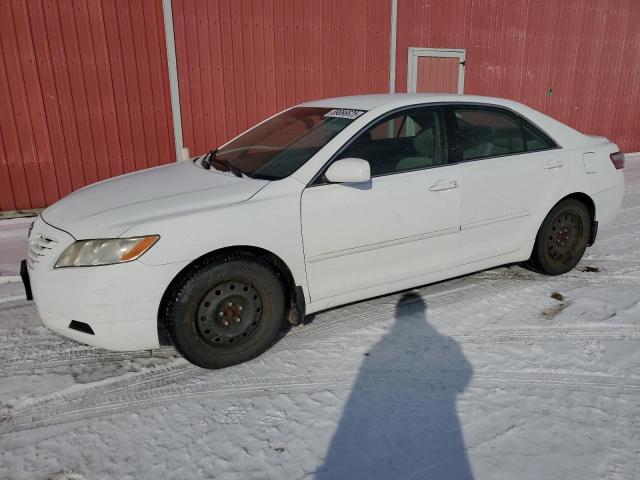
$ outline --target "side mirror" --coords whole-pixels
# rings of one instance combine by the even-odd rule
[[[370,181],[371,178],[369,162],[365,160],[356,158],[346,158],[335,161],[325,172],[325,176],[328,181],[332,183],[361,183]]]

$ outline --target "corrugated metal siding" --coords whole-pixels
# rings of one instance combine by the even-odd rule
[[[0,210],[39,208],[50,204],[75,189],[105,178],[174,160],[174,150],[162,8],[161,0],[118,1],[114,0],[44,0],[38,1],[0,0]]]
[[[274,0],[223,0],[212,2],[205,0],[173,0],[173,8],[184,141],[185,146],[190,148],[192,155],[203,153],[285,107],[311,99],[333,96],[388,91],[389,68],[390,0]]]
[[[397,91],[406,91],[408,47],[447,48],[466,48],[465,93],[504,97],[518,100],[550,115],[586,133],[605,135],[616,142],[624,151],[640,151],[640,68],[640,1],[634,0],[399,0],[398,5],[398,36]],[[552,96],[546,95],[549,88],[553,90]]]
[[[84,185],[125,172],[172,161],[174,153],[170,99],[161,0],[0,0],[0,210],[42,207]],[[185,145],[196,155],[220,144],[250,126],[285,107],[313,98],[388,91],[390,0],[173,0],[173,7]],[[628,152],[640,150],[640,2],[632,0],[398,0],[397,91],[406,89],[407,47],[466,48],[465,93],[492,95],[520,100],[585,132],[608,136]]]

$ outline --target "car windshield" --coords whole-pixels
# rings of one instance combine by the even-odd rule
[[[359,110],[352,110],[311,107],[295,107],[279,114],[236,138],[215,152],[215,158],[227,162],[249,177],[270,180],[280,180],[292,174],[305,163],[326,144],[356,118],[364,112]]]

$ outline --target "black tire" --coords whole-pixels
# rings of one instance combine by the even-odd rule
[[[565,273],[574,268],[582,257],[587,247],[591,226],[591,217],[589,211],[583,203],[574,199],[567,199],[556,205],[549,213],[543,222],[538,232],[531,258],[527,264],[535,270],[548,275],[557,275]]]
[[[284,325],[286,308],[284,289],[278,273],[269,263],[248,254],[232,254],[208,259],[190,269],[174,286],[166,303],[164,319],[171,340],[181,354],[190,362],[198,366],[210,369],[223,368],[247,361],[261,354],[271,346]]]

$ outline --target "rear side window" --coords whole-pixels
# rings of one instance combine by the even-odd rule
[[[453,108],[455,143],[455,148],[459,156],[458,160],[466,161],[490,157],[521,153],[526,150],[523,134],[519,119],[510,114],[491,109],[467,108]]]
[[[466,161],[490,157],[502,156],[557,148],[555,142],[543,132],[525,119],[511,112],[495,107],[462,106],[451,107],[452,129],[454,137],[453,142],[453,156],[452,161]]]

